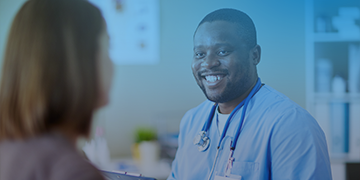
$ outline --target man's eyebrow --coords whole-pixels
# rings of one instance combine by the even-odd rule
[[[200,46],[194,46],[193,50],[194,48],[194,50],[199,48],[203,48],[205,46],[201,45],[198,45]]]
[[[233,46],[229,43],[218,43],[214,44],[215,47],[226,46]],[[204,46],[205,45],[200,45],[198,46],[194,46],[193,50],[194,48],[194,50],[199,48],[203,48]]]
[[[219,46],[233,46],[229,43],[217,43],[214,45],[218,47]]]

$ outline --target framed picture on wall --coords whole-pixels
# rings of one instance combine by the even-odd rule
[[[100,9],[107,24],[108,31],[110,38],[110,57],[116,65],[133,64],[155,64],[159,62],[159,0],[88,0]]]

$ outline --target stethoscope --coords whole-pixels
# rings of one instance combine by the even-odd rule
[[[228,118],[223,131],[217,147],[217,150],[214,162],[208,178],[209,180],[213,172],[217,159],[220,148],[221,143],[225,136],[229,126],[231,120],[235,113],[243,106],[244,106],[242,112],[238,128],[234,137],[234,139],[231,143],[230,152],[228,162],[225,171],[225,177],[230,175],[231,170],[234,159],[233,157],[233,153],[236,147],[237,141],[241,132],[245,116],[245,113],[250,100],[257,93],[261,87],[261,81],[259,77],[255,85],[247,97],[238,105],[235,108],[231,113]],[[206,151],[210,145],[210,140],[207,134],[214,116],[216,108],[217,108],[217,103],[215,103],[212,108],[210,112],[209,116],[198,135],[195,136],[193,143],[198,146],[198,150],[201,152]]]

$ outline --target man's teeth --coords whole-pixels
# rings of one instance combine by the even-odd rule
[[[223,78],[219,75],[214,76],[216,75],[207,75],[209,76],[205,76],[205,79],[209,82],[214,82],[222,79]]]

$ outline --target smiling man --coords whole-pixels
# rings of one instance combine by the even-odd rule
[[[267,85],[262,84],[257,72],[257,65],[260,61],[261,49],[257,43],[255,26],[249,16],[240,11],[232,9],[221,9],[208,14],[199,24],[193,37],[194,45],[194,54],[192,66],[193,74],[197,83],[204,93],[208,100],[187,112],[180,123],[179,147],[168,180],[201,180],[205,179],[226,180],[257,180],[274,179],[278,180],[293,179],[331,179],[330,161],[324,134],[314,118],[305,110],[285,96]]]

